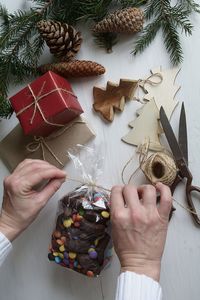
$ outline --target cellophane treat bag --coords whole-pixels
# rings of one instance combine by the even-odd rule
[[[68,153],[70,157],[73,161],[76,169],[81,176],[76,179],[84,183],[74,190],[66,194],[59,202],[56,225],[52,235],[50,249],[48,256],[49,260],[55,262],[61,266],[75,271],[90,277],[97,277],[103,269],[109,265],[112,255],[112,249],[110,219],[110,195],[105,189],[97,184],[97,179],[101,173],[102,159],[99,158],[96,152],[93,148],[86,147],[79,145],[81,149],[82,158],[77,154]]]

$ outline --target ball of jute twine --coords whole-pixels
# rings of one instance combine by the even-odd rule
[[[173,158],[166,154],[162,152],[158,153],[153,154],[145,160],[140,164],[140,167],[147,179],[154,185],[159,182],[161,182],[166,185],[171,186],[175,179],[177,174],[177,168]]]

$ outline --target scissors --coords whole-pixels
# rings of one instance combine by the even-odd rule
[[[160,120],[165,134],[169,145],[173,154],[178,170],[176,178],[174,182],[171,186],[172,196],[178,184],[183,181],[184,178],[186,178],[186,188],[185,190],[187,202],[190,210],[191,210],[191,214],[195,222],[200,226],[200,219],[197,213],[193,200],[193,196],[192,192],[197,192],[200,200],[200,187],[194,186],[192,185],[193,177],[188,167],[188,153],[187,132],[186,117],[185,112],[184,103],[182,103],[179,125],[179,133],[178,142],[170,124],[163,107],[160,108]]]

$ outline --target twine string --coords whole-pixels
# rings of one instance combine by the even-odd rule
[[[139,165],[135,170],[130,176],[128,180],[128,184],[129,184],[138,171],[142,169],[142,166],[149,160],[148,156],[150,141],[146,139],[144,143],[139,147]],[[130,164],[132,160],[133,162],[134,154],[125,164],[122,170],[121,177],[122,177],[122,181],[125,185],[126,183],[126,182],[124,178],[124,174],[126,169],[129,164]],[[172,198],[173,201],[182,208],[192,214],[198,216],[199,214],[187,207],[186,207],[177,201],[176,199]],[[175,175],[177,174],[178,170],[175,166],[176,165],[171,165],[171,169],[172,175],[171,173],[169,177],[168,175],[170,174],[164,174],[167,175],[167,179],[172,180],[173,177],[175,180]],[[168,155],[169,158],[173,159],[172,155],[169,151],[165,149],[165,150],[159,153],[157,153],[153,156],[149,157],[154,159],[155,155],[161,155],[161,159],[163,154]],[[152,182],[153,175],[152,172],[151,174],[152,170],[147,164],[147,168],[149,168],[148,172],[148,176],[146,176],[153,185],[155,185],[155,182]],[[143,171],[145,175],[146,170],[145,169],[141,171]],[[163,161],[161,160],[160,162],[162,165]],[[162,176],[165,178],[166,180],[166,176]],[[162,182],[162,180],[159,181]]]
[[[148,92],[145,87],[146,84],[154,85],[158,85],[162,83],[163,79],[163,77],[161,73],[154,73],[152,74],[144,80],[142,80],[140,86],[146,94]],[[151,78],[159,78],[159,80],[157,81],[155,81]]]
[[[29,152],[33,153],[41,149],[42,155],[42,159],[45,160],[46,160],[45,155],[45,149],[49,152],[56,161],[63,167],[64,167],[64,165],[60,160],[58,157],[47,143],[48,141],[58,137],[62,135],[65,131],[69,130],[70,128],[76,124],[85,124],[85,121],[82,120],[73,122],[69,125],[64,127],[60,130],[52,134],[48,137],[46,138],[39,136],[34,136],[34,137],[33,141],[26,145],[26,150]]]
[[[53,89],[47,93],[43,94],[42,93],[44,89],[46,82],[43,82],[42,86],[37,96],[35,94],[31,86],[32,85],[28,85],[28,88],[33,98],[33,102],[29,104],[25,107],[21,109],[21,110],[17,112],[16,116],[18,116],[27,110],[31,107],[34,106],[32,116],[30,120],[30,124],[32,124],[34,120],[37,110],[38,110],[43,120],[46,124],[59,127],[63,127],[64,126],[63,124],[53,123],[47,120],[39,104],[40,100],[52,94],[53,93],[62,91],[68,94],[70,94],[74,96],[75,98],[75,96],[72,92],[62,88],[57,88]]]
[[[142,101],[139,94],[139,87],[143,89],[142,90],[146,93],[145,94],[148,92],[145,88],[146,83],[147,84],[154,85],[159,85],[163,80],[163,75],[162,77],[161,73],[154,73],[156,74],[151,74],[148,78],[144,79],[140,79],[138,80],[136,90],[137,88],[137,96],[134,96],[134,100],[140,102],[141,104],[145,104],[146,103],[143,99]],[[151,78],[154,78],[155,77],[159,78],[159,81],[155,81]]]
[[[80,180],[74,179],[76,178],[66,177],[66,182],[69,181],[71,181],[79,183],[84,185],[88,185],[89,186],[98,188],[106,191],[110,193],[111,193],[111,189],[106,188],[100,185],[98,185],[93,182],[87,182]],[[191,213],[192,214],[197,215],[199,214],[190,209],[186,207],[177,201],[176,199],[172,198],[172,200],[182,208],[187,211]]]
[[[44,138],[40,136],[38,137],[34,136],[34,141],[30,143],[26,146],[26,149],[30,152],[35,152],[41,148],[42,153],[42,157],[46,162],[45,153],[45,147],[49,152],[59,164],[63,167],[65,166],[63,164],[55,154],[51,148],[49,147]]]

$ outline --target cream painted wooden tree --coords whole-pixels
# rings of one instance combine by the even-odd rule
[[[137,146],[141,145],[145,140],[149,140],[149,147],[150,149],[155,151],[159,151],[163,150],[163,148],[159,140],[159,131],[158,133],[159,123],[158,119],[159,115],[159,112],[154,100],[155,99],[152,99],[140,109],[137,112],[138,117],[133,121],[129,123],[129,126],[133,128],[132,129],[127,135],[122,138],[123,141],[129,144],[131,144]]]
[[[162,128],[159,121],[159,110],[162,105],[164,109],[169,119],[170,119],[173,112],[178,103],[175,99],[176,94],[180,88],[179,86],[175,85],[175,81],[180,69],[176,68],[171,69],[162,71],[160,67],[160,69],[151,70],[151,76],[148,80],[144,80],[141,86],[145,89],[146,93],[143,99],[145,103],[142,108],[137,111],[137,118],[133,121],[128,124],[133,129],[126,135],[121,139],[125,142],[137,146],[143,144],[145,139],[150,141],[149,149],[156,151],[164,150],[162,146],[159,139],[160,135],[162,132]]]

